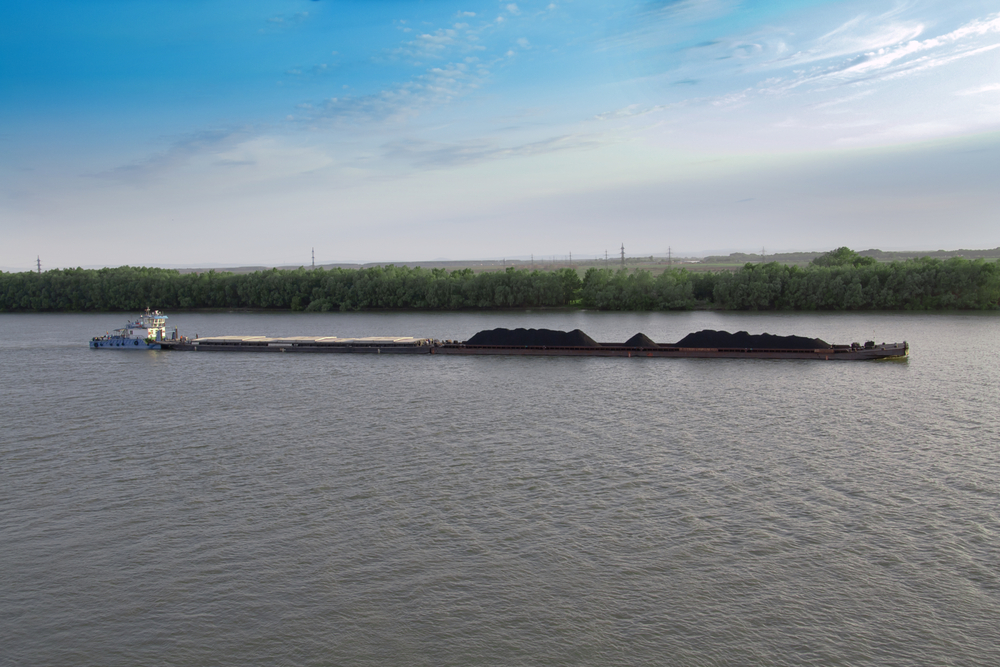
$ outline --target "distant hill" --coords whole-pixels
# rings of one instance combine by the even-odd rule
[[[872,257],[880,262],[902,261],[924,257],[929,257],[937,259],[946,259],[954,257],[961,257],[967,259],[1000,259],[1000,247],[992,249],[983,250],[960,249],[956,250],[918,251],[884,251],[877,249],[872,249],[857,251],[858,255]],[[732,253],[726,256],[710,256],[702,258],[701,263],[722,264],[734,264],[757,263],[762,261],[785,263],[807,263],[823,254],[822,252],[796,252],[794,253],[777,253],[764,255],[753,253]]]

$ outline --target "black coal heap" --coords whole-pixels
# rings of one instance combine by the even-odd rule
[[[637,333],[623,344],[623,347],[646,348],[659,348],[660,346],[643,333]]]
[[[830,344],[818,338],[810,338],[799,336],[781,336],[769,334],[752,335],[745,331],[741,331],[734,333],[706,329],[695,333],[691,333],[673,345],[677,347],[702,348],[738,348],[799,350],[808,349],[822,349],[833,348]]]
[[[600,345],[579,329],[567,332],[545,329],[528,329],[520,328],[512,330],[504,328],[480,331],[464,343],[468,345],[555,347],[599,347]]]
[[[676,343],[660,346],[643,333],[638,333],[620,346],[625,347],[653,349],[663,347],[761,349],[804,350],[833,348],[830,344],[820,339],[797,336],[782,336],[767,334],[752,335],[745,331],[733,333],[706,329],[686,336]],[[468,345],[530,347],[600,347],[600,344],[578,329],[568,332],[545,329],[515,329],[498,328],[479,332],[464,343]]]

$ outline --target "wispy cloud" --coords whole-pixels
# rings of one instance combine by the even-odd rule
[[[188,162],[196,156],[215,153],[221,154],[247,136],[247,131],[213,130],[190,134],[178,139],[166,149],[150,156],[106,171],[88,175],[96,178],[114,180],[139,185],[149,181],[161,174]]]
[[[619,49],[633,50],[638,49],[657,49],[667,45],[682,43],[690,38],[689,34],[692,27],[731,15],[740,7],[740,0],[661,0],[650,2],[637,3],[632,10],[626,10],[621,16],[609,16],[608,20],[611,25],[620,20],[626,27],[598,39],[594,47],[600,51]]]
[[[991,83],[963,90],[956,93],[956,95],[962,96],[975,95],[992,92],[1000,92],[1000,83]]]
[[[774,92],[791,89],[805,85],[841,85],[895,78],[937,67],[993,50],[1000,47],[1000,13],[986,18],[972,21],[948,33],[924,39],[904,39],[855,54],[840,62],[799,72],[796,76],[778,81],[768,87]],[[915,35],[924,32],[923,25],[905,29],[897,28],[881,33],[877,39],[864,39],[860,42],[870,47],[894,36]],[[819,59],[822,51],[813,52],[813,59]]]
[[[571,150],[580,150],[594,148],[608,143],[607,139],[594,135],[570,134],[507,146],[502,146],[493,141],[479,140],[448,144],[415,140],[404,140],[387,143],[383,148],[385,157],[397,160],[403,160],[417,167],[435,167],[439,168],[514,157],[536,156]]]
[[[772,57],[761,64],[765,67],[777,67],[800,66],[827,60],[872,52],[911,42],[927,31],[923,22],[901,19],[898,7],[890,11],[877,16],[859,15],[812,41],[799,50],[794,51],[784,48],[770,54]],[[781,45],[786,46],[783,40],[777,40]]]
[[[400,55],[419,60],[442,57],[451,49],[459,44],[460,33],[457,28],[442,28],[432,32],[423,33],[392,51],[392,55]]]
[[[310,120],[339,120],[357,123],[391,120],[399,121],[431,108],[450,103],[483,85],[489,78],[490,72],[473,57],[466,62],[456,62],[426,70],[423,74],[395,87],[383,90],[378,93],[355,97],[336,97],[325,100],[323,104],[318,106]]]
[[[678,108],[690,106],[705,102],[709,98],[693,98],[674,103],[649,106],[643,106],[638,104],[634,104],[612,111],[600,113],[595,116],[593,120],[602,121],[609,121],[637,117]]]
[[[384,52],[383,57],[391,59],[409,59],[411,65],[423,69],[419,74],[375,93],[332,97],[320,102],[308,102],[313,113],[302,120],[309,122],[322,121],[343,121],[354,123],[402,121],[434,108],[449,104],[483,87],[491,80],[493,67],[513,53],[510,49],[500,52],[498,40],[493,40],[495,52],[491,54],[485,39],[504,29],[491,20],[478,19],[475,12],[462,11],[457,14],[463,21],[449,26],[424,31],[402,42],[399,46]],[[513,41],[517,48],[528,49],[532,46],[527,38],[521,37]],[[510,15],[515,16],[521,12],[513,2],[505,7]]]
[[[265,20],[266,27],[260,29],[259,33],[265,33],[284,30],[300,25],[310,19],[310,15],[308,11],[304,11],[293,14],[274,16]]]
[[[924,122],[887,126],[871,132],[858,135],[850,135],[837,139],[836,143],[844,145],[862,145],[876,143],[897,142],[901,141],[908,142],[919,141],[954,133],[962,128],[952,123],[932,122]]]

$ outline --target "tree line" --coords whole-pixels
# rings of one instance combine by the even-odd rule
[[[470,269],[452,271],[391,266],[360,269],[270,270],[246,274],[218,273],[182,274],[175,270],[129,267],[93,270],[79,269],[52,270],[42,273],[0,273],[0,312],[37,311],[132,311],[144,309],[243,308],[323,312],[377,309],[419,309],[444,310],[579,306],[593,309],[626,311],[712,309],[733,310],[923,310],[1000,308],[1000,263],[982,260],[925,258],[881,264],[843,247],[817,258],[805,268],[776,264],[747,264],[736,272],[698,273],[675,267],[656,276],[644,270],[590,268],[582,278],[572,269],[538,271],[510,268],[503,272],[475,273]]]

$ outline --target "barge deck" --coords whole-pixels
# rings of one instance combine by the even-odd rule
[[[584,346],[546,345],[479,345],[462,342],[410,337],[374,337],[350,338],[301,336],[278,338],[259,336],[216,336],[202,338],[162,341],[159,346],[164,350],[203,352],[242,352],[394,354],[545,356],[578,356],[601,357],[790,359],[811,360],[868,360],[908,357],[909,349],[907,342],[858,345],[836,345],[823,348],[804,349],[726,347],[686,347],[664,344],[635,346],[619,343],[596,343]]]

